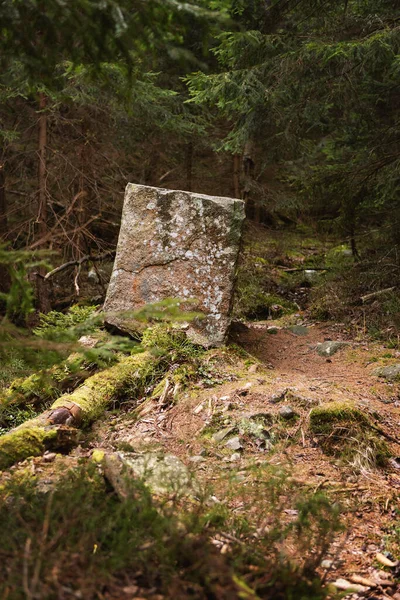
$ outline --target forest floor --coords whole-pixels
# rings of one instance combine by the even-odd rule
[[[139,419],[129,410],[129,402],[123,411],[112,411],[94,425],[87,441],[67,456],[57,456],[54,462],[45,457],[30,459],[11,471],[27,468],[48,486],[63,472],[90,457],[95,448],[110,451],[160,452],[177,456],[190,470],[204,488],[212,488],[213,500],[259,526],[261,497],[256,498],[257,509],[252,515],[242,491],[254,489],[260,474],[256,466],[284,467],[297,486],[313,492],[324,492],[331,502],[340,504],[345,531],[337,535],[324,559],[325,569],[320,569],[320,575],[333,582],[343,578],[346,582],[370,583],[360,592],[347,595],[351,598],[399,598],[400,586],[396,587],[390,569],[379,562],[379,553],[386,553],[390,558],[398,552],[398,502],[400,487],[399,443],[395,443],[400,425],[400,384],[388,382],[372,374],[373,369],[399,360],[400,352],[388,352],[384,346],[376,342],[351,340],[346,330],[336,324],[308,322],[298,316],[295,321],[303,323],[299,328],[276,326],[271,320],[238,325],[233,333],[234,347],[209,352],[207,378],[212,374],[216,381],[199,382],[194,388],[184,391],[176,402],[164,403],[154,400]],[[355,403],[386,434],[392,457],[382,469],[362,459],[348,462],[325,454],[308,426],[311,408],[333,402]],[[278,436],[268,448],[250,432],[239,434],[240,448],[229,449],[225,444],[235,433],[234,429],[219,441],[214,438],[215,434],[258,415],[266,416],[277,425]],[[138,595],[132,595],[134,581],[128,579],[113,585],[103,597],[115,600],[135,597],[158,598],[168,597],[138,588]],[[328,340],[343,340],[350,343],[329,358],[318,356],[317,344]],[[223,534],[212,541],[221,552],[228,553],[233,540]],[[296,414],[285,423],[278,411],[288,405]],[[289,508],[282,507],[282,519],[296,511],[288,504]]]
[[[26,460],[0,475],[0,486],[26,471],[37,478],[39,487],[48,490],[67,472],[92,459],[95,450],[107,453],[172,455],[178,458],[202,490],[207,502],[241,526],[230,527],[217,523],[211,536],[213,569],[218,570],[219,592],[196,591],[196,586],[167,593],[156,583],[150,588],[144,581],[142,570],[123,570],[99,589],[92,583],[82,595],[79,585],[79,555],[71,560],[78,565],[69,586],[58,587],[58,593],[38,595],[31,592],[28,568],[21,574],[24,584],[22,593],[13,595],[13,587],[6,587],[1,598],[95,598],[101,600],[196,598],[234,599],[239,598],[321,598],[326,596],[256,594],[246,585],[240,590],[224,587],[224,568],[216,556],[227,557],[271,528],[271,510],[275,523],[287,524],[298,516],[297,492],[313,495],[323,493],[331,506],[339,506],[343,530],[336,532],[328,546],[314,533],[310,534],[311,554],[322,551],[317,572],[325,586],[336,582],[328,597],[337,598],[336,591],[349,598],[400,599],[399,571],[397,561],[400,556],[399,492],[400,486],[400,382],[377,376],[374,369],[400,363],[400,351],[373,340],[364,332],[356,334],[343,323],[317,321],[308,311],[299,308],[298,312],[278,319],[243,321],[233,325],[229,346],[209,351],[202,358],[202,370],[197,379],[172,396],[167,379],[165,392],[145,402],[141,412],[137,412],[136,403],[128,398],[115,410],[110,410],[85,433],[81,444],[68,455],[49,454]],[[343,406],[355,406],[368,420],[370,429],[358,432],[359,423],[347,424],[340,443],[322,444],[320,436],[311,425],[312,411],[332,406],[344,411]],[[274,492],[268,487],[271,473],[284,470],[289,486],[283,491],[281,500],[272,507]],[[373,447],[369,447],[371,430],[385,443],[391,455],[378,465]],[[296,559],[309,552],[306,542],[287,538],[285,551]],[[318,345],[329,341],[346,342],[337,352],[323,357],[318,352]],[[36,589],[43,558],[39,547],[39,567],[33,567]],[[23,566],[29,563],[29,549],[25,544]],[[327,436],[329,442],[333,441],[338,430],[333,429]],[[59,565],[51,572],[57,581]],[[46,516],[41,535],[47,534]],[[249,573],[257,568],[252,564],[246,567]]]
[[[308,323],[304,334],[298,335],[285,328],[278,329],[276,335],[267,332],[274,322],[269,321],[240,326],[234,340],[248,353],[246,358],[238,358],[237,354],[216,351],[214,357],[218,357],[219,372],[234,380],[213,387],[189,392],[175,405],[160,410],[158,406],[136,423],[129,422],[129,414],[110,417],[95,427],[97,444],[108,449],[118,448],[123,441],[135,448],[161,449],[177,456],[194,470],[198,479],[205,483],[213,482],[218,501],[229,505],[238,515],[242,511],[236,497],[224,498],[224,477],[233,470],[242,484],[252,485],[253,474],[249,470],[251,465],[262,463],[285,466],[299,485],[325,492],[332,501],[340,503],[346,530],[336,539],[327,558],[332,560],[327,579],[334,581],[340,578],[351,581],[357,575],[369,579],[390,577],[376,558],[377,553],[394,550],[390,535],[398,526],[398,502],[400,490],[400,464],[394,458],[383,468],[374,468],[367,464],[360,468],[325,455],[309,430],[308,420],[311,407],[334,401],[353,402],[372,418],[389,437],[389,444],[393,457],[400,456],[400,384],[386,382],[370,373],[378,366],[392,363],[400,353],[395,351],[389,359],[387,350],[381,345],[365,341],[353,343],[339,326],[332,324]],[[225,439],[219,443],[204,433],[205,429],[217,432],[242,419],[265,413],[276,416],[284,405],[289,405],[298,414],[295,423],[287,427],[280,442],[268,453],[244,435],[240,452],[232,452],[224,446]],[[330,358],[320,357],[316,351],[317,344],[328,340],[347,340],[351,343]],[[388,598],[385,592],[371,588],[371,598]]]

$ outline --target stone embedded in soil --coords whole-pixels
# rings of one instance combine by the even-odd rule
[[[304,326],[300,325],[295,325],[287,328],[287,329],[295,335],[300,336],[304,336],[308,335],[308,328]]]
[[[205,460],[207,459],[203,456],[199,455],[194,455],[189,458],[189,461],[193,463],[199,463],[207,461]]]
[[[334,563],[334,561],[329,559],[326,559],[321,562],[321,567],[324,569],[330,569],[335,568]]]
[[[326,341],[317,345],[317,352],[320,356],[325,357],[329,357],[337,353],[341,349],[349,345],[349,342],[339,341]]]
[[[226,447],[230,449],[230,450],[237,451],[243,448],[243,446],[238,435],[234,437],[229,439],[225,444]]]
[[[225,341],[230,323],[230,315],[235,271],[244,216],[244,203],[240,200],[151,187],[133,184],[127,184],[117,253],[104,307],[107,323],[129,333],[137,331],[135,321],[126,314],[141,308],[147,304],[156,303],[171,298],[182,299],[181,309],[203,313],[204,318],[195,320],[187,327],[187,335],[193,341],[206,347],[219,346]]]
[[[241,454],[237,452],[234,452],[229,459],[232,463],[233,462],[237,461],[241,459]]]
[[[212,436],[214,441],[218,443],[222,441],[225,438],[231,433],[235,430],[235,426],[229,426],[217,432]]]
[[[290,419],[294,417],[296,414],[295,412],[290,406],[286,405],[287,406],[282,406],[279,410],[279,414],[282,418],[286,419]]]
[[[192,476],[186,467],[175,455],[154,453],[134,454],[119,452],[118,455],[128,472],[132,472],[133,476],[140,478],[148,485],[153,492],[162,494],[173,492],[182,494],[189,493],[194,489],[194,481]]]
[[[372,374],[385,379],[389,381],[395,381],[396,379],[400,379],[400,364],[396,364],[387,366],[384,367],[380,367],[373,370]]]
[[[276,404],[283,400],[288,392],[288,390],[290,389],[286,388],[283,390],[278,392],[269,398],[269,403]]]

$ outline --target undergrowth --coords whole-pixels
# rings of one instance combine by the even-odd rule
[[[141,598],[158,592],[169,598],[185,599],[190,598],[223,600],[245,598],[261,598],[279,600],[322,600],[329,595],[316,571],[327,552],[335,534],[340,529],[338,508],[319,495],[312,495],[295,488],[286,474],[269,469],[256,470],[256,486],[237,486],[230,491],[243,501],[246,509],[242,516],[228,510],[225,504],[210,504],[207,494],[203,500],[175,503],[165,499],[153,500],[143,482],[129,480],[129,496],[123,503],[104,480],[94,465],[82,465],[59,476],[58,484],[45,492],[31,476],[15,475],[2,486],[0,502],[0,553],[4,559],[0,562],[0,597],[16,600],[31,598],[51,599],[115,597],[120,597],[121,587],[134,586]],[[256,526],[247,519],[247,513],[257,513]],[[286,509],[290,505],[292,509],[289,517]]]
[[[310,431],[317,439],[320,446],[326,453],[340,458],[358,471],[367,471],[380,466],[385,466],[390,455],[389,449],[385,441],[366,415],[359,409],[350,403],[338,402],[331,402],[311,410],[310,417]]]
[[[102,317],[95,312],[99,310],[97,306],[85,306],[73,305],[65,313],[56,311],[52,311],[46,314],[40,314],[40,324],[32,331],[36,336],[48,340],[55,340],[59,342],[76,340],[81,336],[95,331],[102,323]]]

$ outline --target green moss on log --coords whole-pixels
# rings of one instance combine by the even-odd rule
[[[70,394],[65,394],[53,403],[49,410],[19,426],[0,437],[0,468],[3,469],[30,456],[40,455],[49,446],[58,443],[58,437],[64,432],[74,428],[52,424],[52,419],[55,409],[72,408],[79,407],[79,423],[87,424],[98,418],[112,402],[127,398],[139,398],[149,384],[161,377],[168,364],[162,357],[154,357],[149,351],[132,356],[123,358],[120,362],[110,368],[96,374],[86,380],[85,384]],[[63,411],[68,415],[68,410]]]
[[[48,369],[42,370],[27,377],[14,380],[0,398],[0,406],[3,410],[12,405],[17,406],[31,404],[35,404],[43,405],[51,400],[53,400],[68,388],[72,388],[79,384],[86,378],[90,376],[91,370],[84,369],[84,357],[80,354],[74,353],[60,364]]]
[[[97,419],[112,402],[122,398],[137,397],[152,380],[157,378],[160,368],[161,361],[148,352],[122,359],[119,363],[110,368],[98,373],[87,379],[85,383],[70,394],[63,395],[52,404],[51,409],[61,407],[71,402],[79,406],[82,412],[82,420],[86,423]]]
[[[51,444],[57,437],[57,428],[45,428],[42,426],[35,425],[33,421],[29,421],[29,426],[23,425],[6,434],[0,438],[0,469],[6,468],[19,461],[31,456],[41,455]]]

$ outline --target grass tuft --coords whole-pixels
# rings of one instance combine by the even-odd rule
[[[312,409],[310,416],[310,432],[316,436],[321,447],[327,454],[342,458],[354,467],[357,471],[370,470],[375,467],[385,465],[390,454],[388,446],[373,426],[368,417],[359,409],[351,403],[339,402],[332,402]]]

